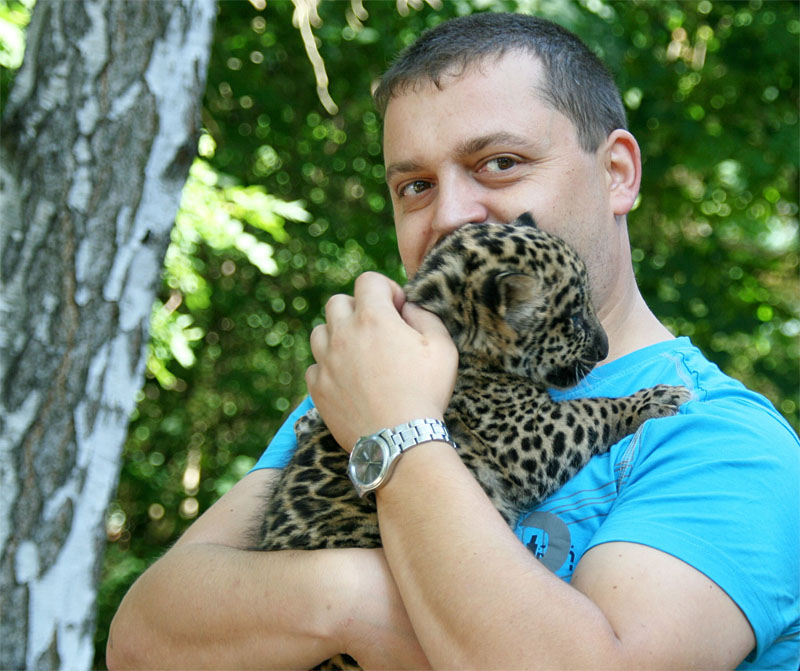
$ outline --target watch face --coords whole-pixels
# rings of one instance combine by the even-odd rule
[[[352,467],[354,474],[358,481],[364,485],[368,485],[376,481],[381,477],[384,467],[385,458],[383,445],[377,441],[371,438],[367,438],[359,443],[352,456]]]

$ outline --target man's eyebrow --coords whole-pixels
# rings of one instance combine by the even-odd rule
[[[422,165],[412,160],[408,160],[406,161],[400,161],[387,166],[385,176],[385,181],[388,183],[396,174],[411,173],[421,170]]]
[[[489,146],[496,145],[514,145],[518,146],[530,144],[530,140],[523,136],[504,131],[488,134],[474,138],[468,139],[459,144],[457,148],[457,153],[462,156],[468,156],[484,149]]]
[[[479,152],[489,146],[498,145],[530,146],[530,139],[517,134],[504,131],[500,131],[465,140],[456,146],[456,154],[463,157]],[[385,180],[387,183],[398,174],[418,172],[422,169],[422,165],[414,160],[397,161],[386,167]]]

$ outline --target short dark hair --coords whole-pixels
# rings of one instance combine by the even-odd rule
[[[548,20],[523,14],[486,12],[474,14],[446,21],[422,34],[417,41],[402,51],[383,76],[373,96],[379,112],[384,115],[391,98],[410,89],[419,82],[431,80],[438,88],[442,76],[449,74],[459,75],[472,65],[490,56],[499,57],[514,50],[530,53],[544,65],[545,83],[537,89],[545,102],[569,118],[575,127],[581,147],[586,151],[594,152],[613,130],[627,127],[625,111],[619,91],[609,71],[596,55],[574,34],[561,26]]]

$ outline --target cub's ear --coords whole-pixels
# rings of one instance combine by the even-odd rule
[[[516,219],[515,223],[533,227],[538,229],[538,227],[530,212],[524,212]]]
[[[546,307],[539,280],[532,276],[519,273],[506,273],[497,276],[496,280],[499,299],[499,312],[509,325],[517,331],[521,331],[531,326],[536,317]]]

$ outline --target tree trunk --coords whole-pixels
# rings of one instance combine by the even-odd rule
[[[0,512],[0,667],[89,669],[92,662],[96,588],[104,544],[104,514],[117,482],[122,445],[143,374],[150,312],[180,194],[196,149],[199,101],[203,92],[215,11],[214,0],[173,0],[166,2],[111,0],[39,0],[29,28],[26,56],[7,104],[0,148]]]

